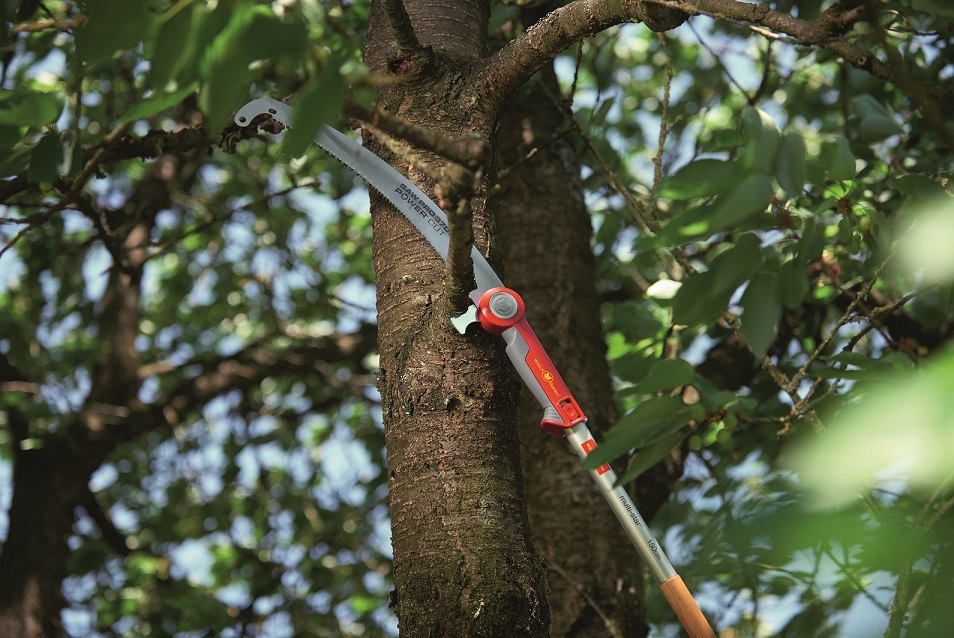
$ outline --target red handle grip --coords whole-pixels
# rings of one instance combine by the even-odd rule
[[[480,297],[477,304],[477,316],[483,328],[493,334],[500,335],[514,328],[520,338],[509,338],[508,354],[513,347],[520,352],[520,361],[513,361],[518,371],[536,397],[546,409],[541,425],[547,432],[555,436],[563,436],[564,429],[585,421],[586,417],[565,383],[524,316],[525,308],[524,302],[517,293],[507,288],[497,287],[489,290]],[[520,342],[525,351],[515,344]]]

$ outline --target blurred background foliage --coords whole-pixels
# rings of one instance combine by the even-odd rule
[[[161,401],[220,361],[242,352],[289,361],[264,379],[217,395],[119,445],[90,481],[96,503],[81,511],[72,536],[64,623],[70,635],[390,635],[386,475],[373,375],[374,302],[366,195],[351,174],[306,145],[318,122],[340,122],[344,96],[370,101],[374,84],[360,64],[369,3],[307,0],[197,2],[94,0],[83,2],[0,2],[2,69],[0,92],[0,352],[3,356],[0,425],[15,411],[31,423],[24,443],[0,428],[0,510],[9,509],[12,445],[43,446],[85,402],[101,342],[97,324],[119,224],[160,180],[168,192],[146,238],[138,336],[142,405]],[[954,585],[952,435],[954,359],[949,345],[954,284],[950,125],[923,115],[925,99],[949,106],[952,92],[954,12],[938,0],[873,2],[875,22],[859,22],[845,39],[903,65],[905,76],[937,90],[932,98],[875,79],[829,53],[730,22],[698,17],[662,36],[636,24],[607,30],[570,49],[554,62],[570,112],[560,132],[577,146],[594,225],[606,332],[622,418],[590,461],[628,456],[628,481],[680,448],[688,455],[672,501],[692,505],[693,518],[665,507],[653,524],[678,565],[689,565],[703,608],[725,636],[942,636],[954,629],[954,611],[945,599]],[[292,96],[309,115],[278,145],[228,127],[231,112],[250,95]],[[351,337],[360,346],[322,367],[294,363],[308,344]],[[522,30],[520,2],[495,3],[489,29],[496,48]],[[772,7],[811,20],[830,4],[821,0],[778,0]],[[673,635],[661,597],[651,591],[649,615],[659,635]]]

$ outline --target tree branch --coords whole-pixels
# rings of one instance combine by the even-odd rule
[[[151,130],[145,135],[140,137],[124,136],[105,153],[101,159],[102,164],[107,164],[130,159],[145,159],[159,157],[163,155],[188,152],[212,146],[216,140],[208,135],[202,127],[193,127],[173,131]]]
[[[85,162],[84,167],[79,176],[69,184],[69,188],[60,201],[53,205],[46,211],[42,213],[37,213],[35,219],[22,229],[0,249],[0,257],[11,248],[25,235],[80,199],[84,187],[93,174],[98,168],[111,147],[115,145],[128,128],[130,124],[123,124],[104,138],[92,153],[91,157]]]
[[[53,18],[29,22],[14,24],[10,29],[10,34],[14,35],[22,33],[37,33],[49,30],[53,30],[65,32],[71,32],[85,24],[87,20],[87,16],[82,14],[70,19],[57,19]]]
[[[119,555],[125,557],[130,555],[132,551],[127,542],[126,537],[116,526],[87,485],[85,487],[81,505],[100,530],[103,541]]]
[[[954,97],[954,92],[925,84],[912,76],[902,67],[891,66],[877,58],[873,53],[837,39],[845,34],[864,14],[863,8],[854,3],[836,4],[811,21],[802,20],[791,15],[771,10],[767,5],[743,3],[736,0],[686,0],[677,3],[670,0],[662,0],[661,3],[676,6],[692,14],[706,15],[764,27],[789,36],[798,44],[823,48],[833,52],[853,66],[883,80],[888,81],[917,98],[920,93],[934,100],[951,101]],[[920,107],[922,102],[915,98],[915,103]]]
[[[473,88],[478,100],[477,108],[486,113],[496,113],[508,99],[545,64],[573,43],[621,23],[635,21],[637,2],[624,0],[609,1],[591,0],[576,0],[549,13],[519,36],[511,41],[503,48],[485,60],[484,64],[475,72]]]
[[[598,1],[594,0],[576,0],[549,13],[525,32],[489,58],[475,74],[473,91],[478,97],[478,108],[486,113],[493,113],[544,64],[575,42],[618,24],[639,21],[639,2],[635,0]],[[831,7],[814,20],[808,21],[772,9],[767,5],[728,0],[651,0],[654,4],[681,10],[692,15],[703,15],[768,29],[789,36],[797,44],[823,48],[835,53],[851,65],[876,77],[890,82],[911,96],[917,106],[925,112],[925,98],[942,103],[954,102],[954,92],[926,84],[911,75],[902,67],[892,66],[880,60],[875,54],[839,39],[864,15],[857,2],[840,3]]]
[[[348,363],[354,371],[362,368],[360,362],[374,349],[376,342],[376,326],[364,325],[359,332],[307,341],[286,349],[277,349],[266,343],[252,345],[232,355],[190,362],[171,368],[156,365],[140,368],[140,379],[158,373],[173,376],[188,368],[201,365],[202,372],[196,376],[182,381],[161,396],[156,401],[133,410],[114,432],[114,439],[116,443],[130,440],[154,430],[179,424],[210,400],[232,390],[244,391],[259,384],[267,377],[316,373],[331,386],[350,388],[349,383],[338,378],[335,373],[338,363]]]
[[[402,57],[411,56],[419,52],[424,48],[418,40],[405,7],[403,0],[382,0],[382,4],[391,27],[391,31],[398,48],[398,54]]]
[[[445,268],[444,289],[444,297],[453,313],[463,312],[468,302],[468,294],[477,287],[471,254],[474,242],[473,221],[473,211],[471,205],[471,197],[480,178],[479,173],[476,177],[471,171],[450,165],[444,169],[446,183],[439,186],[438,191],[440,199],[439,204],[447,212],[449,225],[449,243]]]
[[[458,148],[476,149],[481,158],[490,151],[483,141],[476,138],[451,141],[435,133],[390,117],[386,120],[395,134],[378,128],[374,119],[378,112],[368,112],[370,116],[365,130],[377,139],[385,147],[433,183],[438,207],[447,214],[449,230],[449,244],[445,262],[444,297],[450,313],[462,312],[467,304],[468,294],[476,287],[471,252],[474,243],[472,198],[483,174],[480,161],[467,150],[462,156]],[[427,150],[438,152],[435,148],[454,154],[464,161],[478,167],[473,170],[462,164],[453,161],[440,165],[428,162],[416,154],[407,142],[412,140],[418,142]],[[402,136],[402,131],[411,134]]]
[[[345,107],[345,113],[350,116],[422,149],[430,151],[468,168],[475,170],[485,166],[489,156],[489,146],[486,141],[476,137],[465,137],[454,140],[449,139],[431,130],[420,127],[400,119],[379,108],[373,110],[353,102],[348,102]]]

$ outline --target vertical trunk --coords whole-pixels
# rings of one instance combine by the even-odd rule
[[[515,379],[501,376],[509,367],[497,339],[485,334],[461,336],[453,332],[441,292],[444,265],[416,231],[378,196],[372,196],[381,373],[379,381],[386,430],[397,615],[402,636],[547,636],[550,618],[545,595],[545,573],[529,536],[514,417],[518,395]],[[407,9],[421,43],[434,49],[437,63],[405,82],[381,89],[381,103],[404,118],[452,137],[468,134],[490,135],[458,99],[458,80],[464,75],[467,62],[483,55],[488,2],[406,2]],[[382,74],[396,55],[387,21],[376,5],[369,29],[366,59],[372,70]],[[432,187],[393,156],[399,170],[406,171],[427,191]],[[484,202],[476,201],[474,214],[486,219]],[[438,158],[424,158],[435,165]]]
[[[528,318],[590,420],[590,427],[597,435],[616,420],[596,294],[590,218],[584,204],[578,161],[566,140],[558,137],[564,115],[553,99],[559,92],[552,71],[547,71],[532,93],[513,104],[502,120],[499,157],[502,170],[512,166],[502,181],[501,228],[508,283],[525,298]],[[636,554],[604,500],[564,441],[551,438],[539,427],[540,409],[527,393],[520,410],[521,449],[531,524],[536,543],[548,562],[553,636],[607,636],[611,623],[622,636],[643,636],[648,631],[643,619],[642,578]]]
[[[8,413],[14,440],[13,465],[13,497],[9,513],[10,529],[0,553],[0,636],[12,638],[50,638],[63,635],[60,618],[65,602],[62,592],[62,582],[68,574],[69,538],[73,529],[76,508],[87,494],[89,478],[115,445],[109,429],[136,396],[139,382],[137,371],[139,358],[134,344],[138,329],[141,276],[148,230],[146,223],[136,223],[121,238],[103,237],[104,241],[115,241],[115,253],[122,261],[113,263],[97,319],[100,348],[99,357],[92,371],[90,391],[77,418],[64,420],[57,429],[38,438],[39,446],[28,448],[29,426],[17,413]],[[168,194],[159,198],[142,196],[129,199],[153,211],[142,216],[150,223],[156,211],[168,201]],[[112,211],[111,227],[117,227],[130,216],[131,210]],[[138,194],[147,195],[151,179],[140,182]]]
[[[72,531],[75,508],[81,503],[89,477],[88,469],[80,464],[69,446],[61,441],[43,448],[26,450],[14,447],[13,497],[9,513],[10,526],[0,559],[0,636],[15,638],[52,637],[62,635],[60,612],[64,605],[61,584],[67,573],[68,539]]]

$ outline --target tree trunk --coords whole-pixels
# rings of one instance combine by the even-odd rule
[[[457,335],[448,321],[451,311],[442,298],[443,263],[418,233],[379,196],[372,196],[375,277],[378,294],[380,386],[387,447],[397,615],[403,636],[548,636],[549,625],[544,568],[532,545],[527,519],[515,423],[518,388],[498,339],[486,334]],[[403,118],[453,138],[473,134],[489,139],[491,125],[476,118],[459,99],[458,83],[469,61],[483,56],[488,2],[410,2],[405,2],[418,40],[434,49],[435,63],[397,85],[381,88],[381,105]],[[379,5],[374,5],[365,58],[375,73],[400,66],[389,25]],[[434,187],[392,155],[389,159],[429,193]],[[484,221],[488,215],[484,200],[474,200],[475,216]],[[439,158],[423,156],[428,163],[439,165]]]
[[[72,532],[75,508],[81,504],[89,478],[89,470],[80,466],[72,449],[61,440],[43,448],[24,450],[14,446],[13,498],[9,512],[10,528],[0,556],[0,636],[15,638],[50,637],[63,635],[59,613],[65,605],[60,585],[67,574],[68,538]]]
[[[32,440],[28,422],[20,415],[9,411],[13,436],[13,497],[9,513],[10,531],[0,553],[0,636],[14,638],[52,637],[63,635],[60,616],[65,603],[61,584],[68,574],[69,541],[75,519],[75,511],[87,495],[89,478],[108,456],[118,440],[114,429],[139,389],[138,356],[135,343],[140,314],[141,282],[148,228],[157,212],[168,203],[168,186],[153,175],[139,182],[126,210],[110,211],[109,227],[118,228],[135,212],[137,221],[121,235],[101,237],[113,244],[114,259],[97,318],[100,352],[92,371],[90,389],[78,416],[64,419],[52,432],[47,425],[36,427],[43,435]]]
[[[559,91],[552,69],[547,69],[531,93],[513,104],[502,119],[499,150],[500,166],[504,172],[500,223],[508,283],[524,297],[530,322],[589,419],[589,426],[597,436],[616,420],[597,299],[590,216],[584,204],[579,162],[561,130],[565,115],[556,102]],[[643,617],[643,578],[635,551],[599,492],[565,441],[548,436],[539,426],[540,408],[527,391],[519,413],[522,457],[531,526],[535,541],[548,563],[553,636],[613,636],[646,636],[647,629]]]

